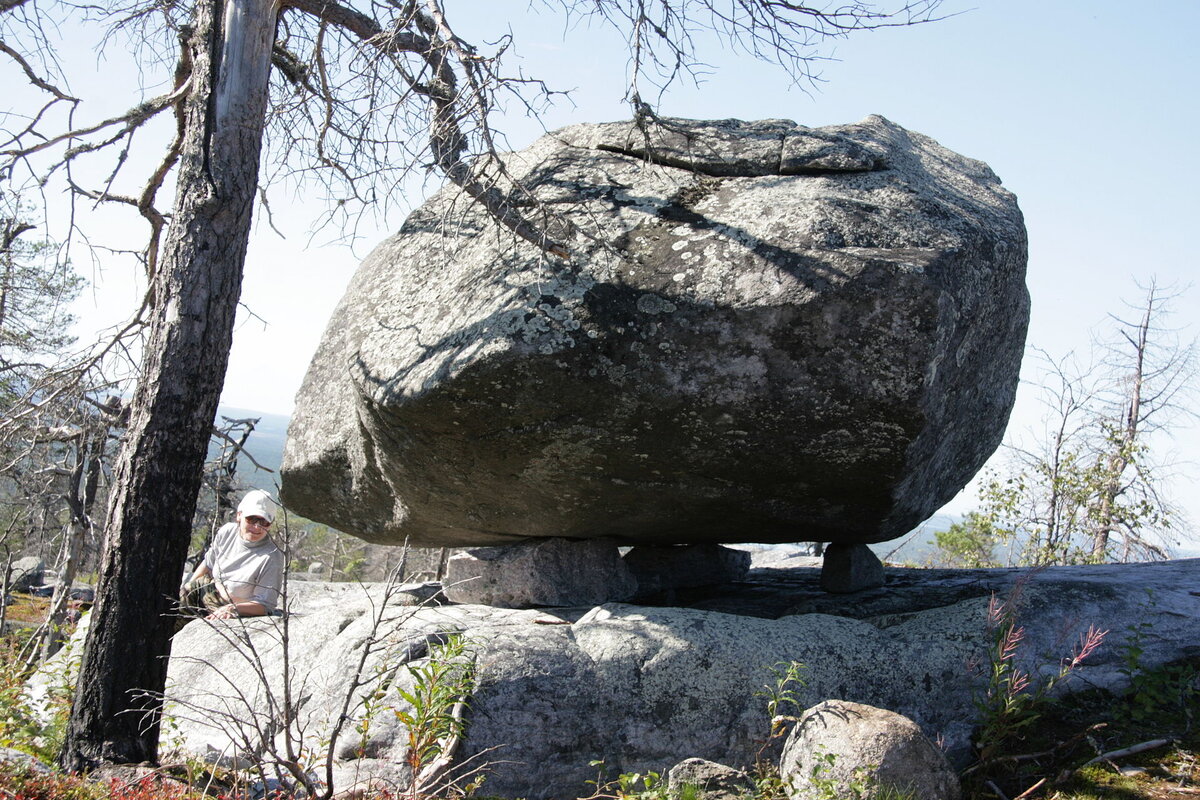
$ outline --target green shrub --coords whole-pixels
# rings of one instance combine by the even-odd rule
[[[428,657],[423,663],[405,665],[414,682],[410,690],[397,689],[398,693],[409,705],[408,709],[394,711],[407,732],[408,746],[408,764],[415,782],[424,768],[437,759],[450,741],[461,736],[465,730],[465,719],[455,712],[456,706],[467,701],[473,693],[475,680],[474,661],[462,636],[450,635],[444,644],[431,644]]]
[[[1200,674],[1193,663],[1183,661],[1148,670],[1143,664],[1144,640],[1153,627],[1149,622],[1143,621],[1129,626],[1127,638],[1118,650],[1123,666],[1118,670],[1129,679],[1130,688],[1117,709],[1118,717],[1129,723],[1141,726],[1155,726],[1160,729],[1167,727],[1190,730],[1195,721],[1192,717],[1194,708],[1200,700]],[[1146,607],[1151,610],[1156,604],[1152,594],[1148,589]]]
[[[15,636],[0,637],[0,746],[12,748],[29,754],[45,762],[52,762],[56,757],[64,736],[73,687],[64,682],[51,684],[44,698],[44,707],[36,709],[30,701],[25,684],[33,671],[21,659],[21,643]]]

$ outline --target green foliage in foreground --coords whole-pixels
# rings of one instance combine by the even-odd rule
[[[1130,690],[1115,711],[1123,720],[1133,724],[1145,724],[1156,725],[1162,729],[1191,730],[1200,720],[1196,719],[1194,709],[1200,706],[1200,675],[1195,664],[1182,662],[1148,670],[1141,661],[1145,651],[1143,644],[1153,627],[1150,623],[1143,621],[1129,627],[1126,640],[1119,652],[1123,666],[1119,670],[1130,680]],[[1153,608],[1156,604],[1152,592],[1147,590],[1146,607]]]
[[[983,668],[984,688],[974,699],[979,716],[976,743],[981,763],[986,764],[1008,749],[1011,742],[1023,736],[1026,729],[1038,721],[1055,687],[1067,678],[1101,645],[1107,633],[1091,626],[1071,651],[1059,661],[1057,672],[1039,679],[1019,667],[1018,660],[1025,634],[1024,628],[1018,624],[1018,610],[1027,580],[1019,580],[1005,599],[992,595],[987,614],[989,641]]]
[[[1047,697],[1037,706],[1038,722],[1015,733],[982,769],[969,770],[964,776],[964,799],[983,800],[997,797],[989,782],[1013,798],[1041,783],[1028,797],[1061,800],[1156,800],[1168,797],[1195,796],[1200,780],[1200,687],[1195,680],[1200,659],[1188,659],[1151,669],[1138,666],[1145,683],[1178,687],[1180,676],[1192,675],[1191,683],[1183,693],[1161,692],[1150,702],[1134,691],[1115,698],[1103,690],[1090,690],[1056,698]],[[1096,756],[1152,741],[1160,744],[1135,755],[1110,758],[1088,765]],[[1133,774],[1120,773],[1115,767],[1128,768]],[[1175,790],[1181,787],[1189,791],[1186,795]]]
[[[8,794],[0,794],[2,798],[10,795],[18,800],[105,800],[109,795],[106,787],[88,782],[76,776],[38,772],[26,766],[8,762],[0,762],[0,784]]]
[[[60,683],[51,686],[39,707],[32,702],[25,689],[25,683],[34,670],[28,664],[26,658],[31,643],[15,636],[0,637],[0,746],[22,751],[46,763],[52,763],[56,758],[65,733],[70,700],[73,687]]]
[[[405,709],[396,709],[395,714],[405,729],[408,741],[408,765],[413,776],[420,776],[423,770],[440,756],[448,742],[463,735],[466,727],[461,711],[475,690],[475,662],[466,639],[460,635],[450,635],[444,643],[431,645],[428,659],[405,667],[414,680],[410,690],[397,686],[396,691],[409,707]]]

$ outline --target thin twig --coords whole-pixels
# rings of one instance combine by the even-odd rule
[[[1124,748],[1100,754],[1079,767],[1080,769],[1101,761],[1110,761],[1165,746],[1174,742],[1174,738],[1162,738],[1147,741]]]
[[[1047,782],[1047,778],[1043,777],[1034,784],[1019,795],[1012,799],[1014,800],[1022,800],[1033,793]]]

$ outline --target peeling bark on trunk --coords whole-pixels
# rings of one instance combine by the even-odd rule
[[[255,192],[277,9],[272,0],[207,0],[197,8],[191,90],[186,102],[185,134],[173,218],[157,275],[153,275],[154,314],[130,421],[111,496],[97,594],[61,763],[67,770],[80,771],[101,762],[126,763],[156,760],[161,706],[174,619],[169,615],[180,583],[208,440],[227,366]]]

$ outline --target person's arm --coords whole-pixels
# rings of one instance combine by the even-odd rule
[[[181,595],[190,590],[193,584],[201,578],[211,575],[211,571],[205,563],[201,562],[190,577],[184,583],[181,588]]]
[[[262,616],[267,614],[267,609],[262,603],[252,600],[247,600],[234,603],[229,603],[218,608],[208,615],[207,619],[228,619],[241,616],[245,617]]]

